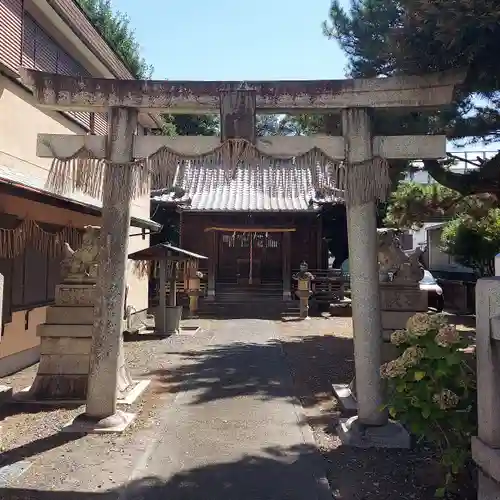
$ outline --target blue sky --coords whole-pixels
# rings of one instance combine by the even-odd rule
[[[284,79],[308,79],[343,78],[346,61],[336,43],[323,36],[321,24],[328,16],[331,0],[313,0],[309,3],[302,0],[254,0],[247,2],[231,0],[113,0],[114,7],[129,15],[145,58],[155,67],[154,78],[215,80]]]
[[[347,59],[335,42],[326,38],[322,32],[322,22],[328,19],[330,0],[255,0],[245,3],[233,0],[113,0],[114,7],[129,16],[144,57],[154,68],[153,78],[179,80],[324,79],[344,78]],[[499,147],[476,145],[466,147],[467,150],[489,149],[494,150]],[[343,0],[344,5],[348,5],[350,0]],[[449,150],[457,149],[450,145]]]

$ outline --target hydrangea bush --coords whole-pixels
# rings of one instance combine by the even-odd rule
[[[391,417],[403,423],[419,440],[423,440],[436,446],[445,476],[443,480],[444,486],[437,491],[437,496],[443,496],[453,483],[455,476],[463,471],[470,458],[470,439],[476,429],[476,403],[475,374],[467,364],[464,349],[467,345],[453,326],[447,323],[445,316],[438,314],[434,315],[419,313],[409,319],[405,330],[397,330],[391,334],[391,343],[399,348],[399,357],[381,366],[381,376],[388,381],[388,401],[387,408]]]

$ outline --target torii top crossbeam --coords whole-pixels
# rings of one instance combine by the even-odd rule
[[[220,104],[220,93],[241,90],[254,92],[256,109],[263,113],[290,113],[311,110],[327,112],[350,107],[391,108],[436,108],[449,104],[452,100],[455,85],[463,81],[463,74],[455,72],[434,73],[422,76],[408,76],[368,79],[281,81],[189,81],[119,80],[69,76],[22,69],[21,74],[23,82],[34,90],[38,105],[52,109],[80,111],[98,111],[113,107],[128,107],[153,110],[160,112],[204,114],[218,113]]]

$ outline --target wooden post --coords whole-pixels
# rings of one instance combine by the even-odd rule
[[[161,334],[165,334],[166,330],[166,283],[167,261],[163,258],[159,263],[159,299],[158,312],[156,316],[157,325],[155,323],[155,328],[156,332]]]
[[[177,273],[178,263],[179,262],[175,261],[172,264],[172,273],[170,278],[169,295],[169,306],[174,307],[177,305],[176,299],[177,291],[176,282],[177,284]]]
[[[208,267],[207,300],[215,300],[215,289],[217,258],[217,231],[211,231],[210,235],[209,258]]]
[[[323,269],[324,254],[323,249],[323,244],[322,225],[322,221],[321,216],[317,218],[316,230],[317,244],[316,242],[317,247],[317,251],[316,260],[317,260],[316,267],[318,270]],[[326,267],[328,268],[328,264]]]
[[[137,125],[137,110],[132,108],[109,108],[109,158],[111,162],[106,168],[103,186],[103,201],[97,291],[94,330],[90,357],[89,378],[86,409],[86,417],[94,421],[108,420],[105,425],[113,426],[117,424],[110,418],[116,414],[117,388],[131,382],[127,380],[120,380],[121,375],[128,379],[124,365],[122,330],[122,317],[124,302],[130,219],[131,197],[133,182],[132,169],[126,163],[133,160],[133,140]]]
[[[284,232],[282,240],[282,259],[283,289],[283,300],[291,300],[291,236],[290,232]]]

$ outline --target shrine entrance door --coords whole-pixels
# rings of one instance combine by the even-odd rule
[[[218,276],[220,281],[237,283],[241,285],[253,285],[257,286],[264,282],[280,281],[282,277],[282,233],[250,232],[221,232],[219,238],[219,251]]]

